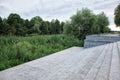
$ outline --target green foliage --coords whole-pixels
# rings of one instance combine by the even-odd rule
[[[59,23],[61,22],[60,21],[56,19],[57,20],[52,20],[51,22],[47,21],[44,21],[41,17],[37,16],[33,17],[31,20],[25,19],[27,20],[22,19],[19,15],[14,13],[13,15],[13,13],[9,15],[7,19],[3,19],[3,21],[1,17],[0,18],[0,35],[11,35],[20,36],[24,36],[34,34],[38,35],[43,34],[58,34],[63,33],[63,28],[64,22]]]
[[[10,30],[12,34],[15,33],[15,35],[25,35],[26,33],[26,27],[24,25],[24,20],[17,14],[13,14],[13,13],[9,15],[7,20],[7,24],[8,23],[10,28],[8,29]],[[11,33],[9,32],[8,32],[9,34]],[[11,31],[11,30],[12,30],[13,31]],[[16,32],[14,32],[14,31],[15,31]]]
[[[71,21],[68,23],[67,21],[66,24],[64,26],[64,33],[69,34],[71,34],[80,39],[84,39],[86,35],[93,34],[95,34],[107,32],[109,31],[109,28],[107,27],[109,23],[108,20],[108,19],[105,15],[104,13],[98,14],[100,15],[94,15],[96,14],[92,13],[93,12],[86,8],[82,9],[81,11],[77,11],[77,13],[71,17]]]
[[[8,24],[6,19],[3,19],[2,25],[1,28],[1,35],[14,35],[16,31],[15,26],[13,25]]]
[[[41,29],[41,34],[48,34],[49,30],[48,32],[49,23],[48,23],[44,21],[42,21],[41,24],[40,31]]]
[[[120,28],[120,3],[115,9],[115,14],[114,12],[115,16],[114,21],[117,27],[119,26]]]
[[[61,22],[60,27],[60,33],[63,33],[63,27],[65,23],[63,22]]]
[[[77,14],[72,16],[71,19],[71,23],[73,27],[73,35],[74,35],[79,38],[82,38],[82,40],[85,36],[86,35],[91,33],[91,29],[93,26],[94,22],[94,18],[93,17],[92,18],[93,14],[89,9],[85,8],[86,9],[82,9],[82,10],[77,12]]]
[[[40,28],[42,20],[43,19],[38,16],[34,17],[33,17],[30,22],[31,26],[30,24],[31,28],[31,32],[34,33],[35,33],[38,34],[36,33],[40,34],[41,32]]]
[[[57,34],[61,33],[61,26],[59,20],[56,19],[55,21],[54,18],[51,22],[50,29],[50,34]]]
[[[70,22],[66,22],[63,27],[64,31],[63,30],[64,34],[72,35],[73,33],[72,28],[72,24],[71,26]]]
[[[0,33],[2,36],[3,32],[3,28],[4,30],[2,18],[0,16]]]
[[[75,46],[81,46],[83,45],[83,41],[81,41],[71,36],[59,35],[46,35],[42,36],[41,34],[41,36],[37,36],[25,37],[17,37],[13,36],[7,37],[1,37],[0,40],[0,70],[1,70],[11,67],[15,66],[22,63],[36,59],[53,53],[70,47]]]
[[[102,33],[109,32],[111,30],[107,27],[109,24],[109,23],[108,19],[104,13],[103,12],[99,14],[96,16],[96,24],[95,25],[97,29],[96,28],[97,33]]]

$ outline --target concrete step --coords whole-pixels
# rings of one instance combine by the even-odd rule
[[[86,36],[86,40],[91,41],[120,41],[120,39],[119,35],[109,35],[105,34],[107,35],[90,35]]]
[[[85,49],[78,47],[73,47],[56,53],[39,59],[29,62],[26,63],[9,69],[1,71],[0,74],[0,80],[120,80],[120,42],[115,42],[117,43],[111,43],[100,46]]]
[[[120,58],[119,54],[120,54],[118,46],[119,48],[120,46],[116,45],[119,43],[114,43],[113,50],[112,54],[113,52],[112,57],[111,63],[110,70],[109,80],[119,80],[120,78]]]
[[[93,47],[101,45],[115,42],[120,41],[120,38],[118,34],[102,34],[100,35],[90,35],[86,36],[86,39],[84,41],[84,47],[86,48]]]
[[[100,68],[100,69],[95,78],[95,80],[108,80],[109,76],[110,69],[111,65],[112,54],[113,44],[110,44],[108,48],[108,52],[107,50],[105,58],[104,60]]]
[[[87,74],[84,80],[95,80],[96,76],[98,73],[101,67],[101,66],[103,63],[105,59],[106,54],[108,51],[108,47],[109,49],[110,44],[107,44],[106,46],[99,57],[96,61],[95,63]]]

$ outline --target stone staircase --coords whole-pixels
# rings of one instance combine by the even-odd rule
[[[0,80],[120,80],[120,42],[114,42],[116,43],[111,43],[95,47],[85,49],[83,48],[78,47],[74,47],[61,51],[45,57],[20,65],[17,66],[0,72]]]
[[[84,41],[84,48],[86,48],[98,46],[103,45],[108,43],[112,43],[115,42],[120,41],[120,37],[119,34],[100,34],[98,35],[90,35],[86,36],[86,39]]]

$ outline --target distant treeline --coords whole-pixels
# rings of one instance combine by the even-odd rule
[[[64,22],[60,22],[60,21],[56,19],[55,21],[54,18],[51,22],[49,21],[44,21],[41,17],[37,16],[34,17],[30,20],[21,18],[19,14],[13,13],[11,13],[8,17],[7,19],[2,19],[0,16],[0,35],[10,35],[23,36],[31,34],[58,34],[63,33],[63,28]]]
[[[78,10],[76,14],[71,17],[70,16],[70,21],[62,22],[60,22],[60,21],[56,19],[55,21],[54,19],[51,21],[44,21],[41,17],[37,16],[34,17],[30,20],[21,18],[20,15],[11,13],[8,17],[9,18],[3,19],[0,17],[0,35],[5,36],[3,35],[8,35],[23,36],[37,34],[37,35],[52,34],[59,34],[63,33],[69,35],[73,35],[78,38],[80,39],[84,39],[86,35],[94,34],[98,34],[103,33],[110,32],[110,28],[108,27],[109,23],[108,18],[103,12],[99,14],[95,14],[90,10],[86,8],[85,8],[81,10]]]

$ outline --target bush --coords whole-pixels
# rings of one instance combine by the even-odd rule
[[[29,43],[25,41],[21,41],[23,42],[19,42],[13,46],[13,49],[14,53],[13,53],[16,57],[17,58],[23,61],[27,61],[32,60],[32,55],[34,55],[33,51],[34,53],[36,48],[32,45]]]

